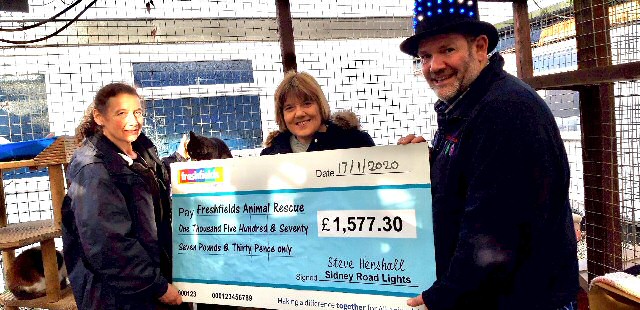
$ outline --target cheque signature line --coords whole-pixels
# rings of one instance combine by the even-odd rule
[[[374,285],[391,286],[404,287],[408,287],[415,288],[419,287],[418,285],[414,285],[396,284],[386,283],[368,282],[350,281],[338,280],[334,280],[320,279],[322,280],[318,280],[318,282],[323,282],[342,283],[359,284]]]

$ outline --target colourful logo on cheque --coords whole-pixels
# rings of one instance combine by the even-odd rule
[[[223,182],[223,167],[215,167],[211,168],[188,169],[178,170],[179,184],[198,183],[204,183]]]

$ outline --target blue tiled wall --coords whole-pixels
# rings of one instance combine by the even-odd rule
[[[170,145],[170,150],[161,151],[161,156],[167,156],[175,148],[183,133],[187,133],[191,130],[198,134],[206,136],[213,136],[223,139],[231,149],[242,149],[259,147],[262,141],[261,116],[259,106],[259,97],[255,95],[243,95],[239,96],[220,96],[197,98],[189,98],[154,100],[146,101],[146,125],[154,130],[157,134],[165,137],[163,140]]]
[[[253,74],[252,65],[250,60],[227,60],[223,61],[171,62],[143,63],[133,63],[135,85],[139,87],[152,87],[175,86],[225,84],[250,83],[254,81]]]
[[[9,80],[0,80],[0,113],[0,136],[12,142],[17,142],[26,141],[43,138],[50,132],[49,121],[41,122],[34,122],[34,118],[48,120],[48,111],[46,105],[41,107],[30,105],[29,102],[35,98],[39,101],[47,95],[43,93],[37,94],[31,92],[40,90],[44,91],[44,75],[38,74],[28,79],[20,80],[13,79]],[[3,177],[7,179],[38,176],[44,176],[47,172],[37,171],[30,171],[24,168],[3,173]],[[9,112],[18,109],[26,109],[26,106],[30,106],[28,111],[21,111],[22,116]],[[4,107],[7,105],[12,105],[14,106]],[[15,103],[20,103],[17,107]]]
[[[192,131],[200,135],[217,137],[223,139],[232,150],[261,147],[262,139],[260,104],[259,96],[255,95],[226,96],[193,97],[174,99],[155,99],[146,101],[146,127],[151,134],[150,136],[158,146],[160,155],[167,156],[176,149],[182,135]],[[249,59],[243,60],[177,62],[133,63],[135,85],[139,87],[153,87],[233,84],[254,82],[252,63]]]

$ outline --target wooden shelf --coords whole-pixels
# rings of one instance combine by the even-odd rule
[[[78,147],[73,137],[69,136],[60,136],[49,146],[39,154],[33,159],[36,165],[41,167],[45,166],[61,164],[65,164],[69,163],[74,152]]]
[[[19,168],[24,167],[33,167],[37,166],[34,160],[32,159],[28,159],[30,160],[9,161],[5,162],[0,162],[0,169],[3,170]]]
[[[61,225],[62,219],[61,208],[65,191],[63,165],[68,164],[77,146],[72,137],[63,136],[57,138],[54,142],[42,151],[38,155],[31,159],[4,162],[0,162],[0,250],[2,250],[3,263],[5,270],[11,269],[15,260],[15,253],[14,249],[36,243],[40,243],[44,265],[44,271],[46,283],[46,297],[30,300],[17,300],[10,291],[0,294],[0,304],[4,305],[5,309],[17,309],[21,307],[51,309],[77,309],[70,287],[61,291],[59,285],[55,244],[53,239],[62,235]],[[4,183],[1,172],[22,167],[37,168],[47,167],[49,177],[49,188],[51,192],[51,198],[53,214],[53,219],[41,220],[8,224],[7,219],[4,188]]]
[[[61,291],[62,298],[55,302],[49,302],[46,296],[40,298],[29,300],[20,300],[16,299],[10,291],[6,291],[0,295],[0,304],[6,306],[36,308],[48,309],[57,310],[73,310],[77,309],[73,295],[70,286]]]
[[[61,229],[56,227],[53,220],[49,219],[47,220],[42,220],[11,224],[5,227],[0,227],[0,250],[6,250],[13,249],[61,236]]]

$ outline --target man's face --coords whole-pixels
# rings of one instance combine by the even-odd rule
[[[476,79],[486,62],[486,53],[488,41],[486,36],[483,35],[469,41],[466,37],[460,34],[441,34],[426,39],[421,42],[418,51],[418,55],[421,59],[422,63],[422,71],[425,78],[430,86],[434,91],[439,99],[444,101],[448,101],[466,89]]]

